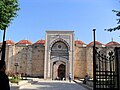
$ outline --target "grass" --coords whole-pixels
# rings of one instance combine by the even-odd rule
[[[22,80],[22,78],[17,76],[13,76],[15,77],[9,77],[9,81],[12,83],[17,83]]]

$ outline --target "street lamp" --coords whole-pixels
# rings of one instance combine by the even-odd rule
[[[93,29],[93,36],[94,40],[93,51],[93,90],[96,90],[96,54],[95,47],[96,49],[95,37],[95,33],[96,29]]]
[[[17,75],[17,67],[19,66],[18,63],[15,63],[15,71]]]

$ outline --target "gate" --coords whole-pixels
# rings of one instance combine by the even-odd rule
[[[118,58],[119,54],[118,56],[118,48],[114,48],[113,50],[109,50],[109,53],[106,48],[102,49],[104,48],[96,48],[95,45],[95,39],[94,39],[93,54],[93,70],[94,68],[93,72],[94,70],[93,74],[94,74],[93,80],[94,90],[119,90],[119,70],[118,66],[119,68],[118,64],[119,66]]]

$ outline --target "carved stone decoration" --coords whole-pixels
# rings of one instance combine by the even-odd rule
[[[73,74],[72,75],[73,78],[74,76],[74,65],[73,67],[74,63],[73,59],[74,57],[73,58],[74,44],[74,31],[46,31],[46,36],[45,51],[45,55],[44,70],[44,79],[56,79],[67,80],[68,78],[69,73]]]

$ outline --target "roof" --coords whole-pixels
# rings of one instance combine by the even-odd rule
[[[87,46],[93,46],[94,45],[94,41],[90,42]],[[95,41],[95,44],[98,45],[103,45],[101,42],[97,41]]]
[[[20,41],[15,44],[31,44],[33,43],[28,40],[20,40]]]
[[[0,45],[2,45],[2,42],[0,42]]]
[[[45,40],[38,40],[38,41],[33,44],[45,44]]]
[[[86,45],[85,43],[79,40],[75,40],[75,44]]]
[[[12,44],[10,45],[16,44],[11,40],[6,40],[6,44]]]
[[[113,46],[120,45],[118,42],[112,41],[108,43],[104,46]]]

